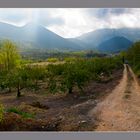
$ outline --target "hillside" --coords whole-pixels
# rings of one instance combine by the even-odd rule
[[[113,53],[121,51],[126,50],[130,47],[132,46],[130,45],[134,44],[129,40],[124,37],[122,37],[116,36],[118,37],[113,37],[113,38],[103,42],[98,46],[98,50],[101,52],[105,52],[112,53],[113,51]]]
[[[87,33],[84,34],[76,38],[76,39],[81,41],[87,44],[87,49],[90,48],[94,49],[98,49],[99,45],[104,42],[117,36],[120,37],[124,37],[132,42],[135,42],[140,40],[140,28],[121,28],[117,29],[113,28],[114,29],[105,28],[107,29],[98,29],[94,31]]]
[[[36,24],[32,23],[30,23],[22,27],[19,27],[4,23],[0,23],[0,38],[3,39],[10,39],[15,41],[23,45],[21,46],[32,48],[40,48],[52,50],[70,51],[71,50],[79,50],[80,48],[81,47],[76,44],[75,44],[64,38],[52,32],[41,25]]]

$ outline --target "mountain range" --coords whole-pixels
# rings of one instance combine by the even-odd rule
[[[104,45],[102,44],[106,42],[107,40],[108,44],[110,39],[110,48],[112,43],[112,38],[119,37],[123,37],[120,41],[120,45],[122,40],[123,41],[124,38],[124,42],[125,41],[128,40],[128,44],[129,44],[129,40],[131,42],[133,43],[140,40],[140,28],[125,28],[111,29],[107,28],[105,29],[100,29],[87,33],[76,38],[76,43],[78,39],[79,41],[79,46],[81,43],[82,42],[86,43],[87,48],[92,49],[90,48],[99,50],[99,46]],[[122,46],[122,48],[121,50],[125,49],[123,50],[125,50],[131,46],[129,45],[126,45],[126,46]],[[113,38],[114,44],[118,44],[118,39],[114,39]],[[119,45],[118,47],[117,52],[120,47]],[[115,48],[114,51],[115,53]],[[121,43],[123,44],[123,42]],[[105,49],[105,46],[104,47]]]
[[[41,25],[35,24],[30,23],[24,26],[20,27],[14,26],[9,24],[1,23],[0,24],[0,39],[10,39],[18,43],[22,46],[29,48],[38,48],[52,50],[70,51],[71,50],[79,50],[80,46],[58,35],[50,31]]]
[[[10,39],[18,43],[24,48],[30,48],[35,49],[33,48],[44,49],[62,51],[69,51],[90,50],[95,50],[97,51],[113,53],[125,50],[131,46],[133,42],[139,41],[140,39],[140,28],[127,28],[111,29],[107,28],[105,29],[100,29],[87,33],[75,38],[64,38],[49,30],[43,26],[38,24],[30,23],[25,25],[21,27],[19,27],[9,24],[0,22],[0,39]]]

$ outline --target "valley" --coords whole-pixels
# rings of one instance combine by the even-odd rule
[[[138,11],[127,9],[113,9],[109,8],[105,9],[72,9],[70,10],[61,8],[59,9],[29,9],[22,9],[22,14],[18,12],[11,16],[8,16],[13,12],[8,12],[7,16],[0,14],[0,131],[78,131],[135,131],[140,131],[139,117],[140,109],[140,33],[139,20]]]

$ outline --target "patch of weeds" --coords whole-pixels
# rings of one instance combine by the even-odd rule
[[[12,107],[6,110],[6,111],[10,113],[11,112],[21,115],[23,118],[34,118],[34,114],[29,113],[21,111],[19,108],[15,107]]]
[[[130,96],[131,95],[127,94],[123,97],[126,99],[130,98]]]
[[[4,107],[1,103],[0,106],[0,122],[4,121],[3,120],[4,111]]]
[[[133,80],[133,79],[132,75],[131,75],[127,78],[131,81]]]

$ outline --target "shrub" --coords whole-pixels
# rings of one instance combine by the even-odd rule
[[[66,62],[74,62],[78,59],[75,57],[67,57],[63,60]]]
[[[54,63],[59,61],[59,59],[57,58],[48,58],[47,61],[49,62],[53,62]]]

